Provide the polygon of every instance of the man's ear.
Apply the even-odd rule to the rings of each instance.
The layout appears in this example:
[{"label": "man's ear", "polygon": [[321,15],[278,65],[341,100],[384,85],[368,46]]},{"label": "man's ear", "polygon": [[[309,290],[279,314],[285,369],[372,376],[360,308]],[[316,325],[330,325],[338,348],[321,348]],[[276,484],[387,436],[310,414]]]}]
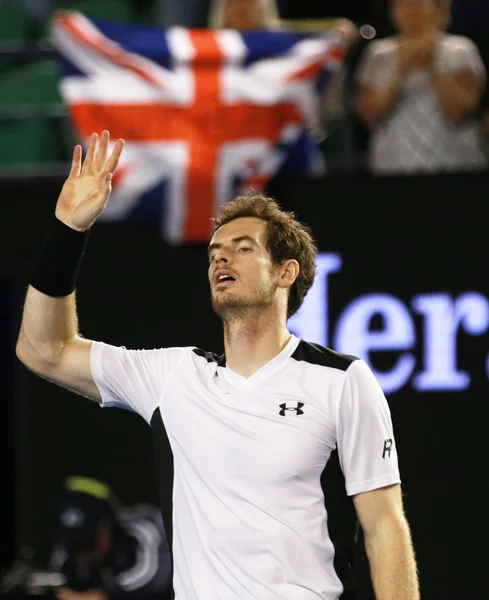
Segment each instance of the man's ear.
[{"label": "man's ear", "polygon": [[284,261],[280,268],[280,275],[278,285],[282,288],[290,288],[294,283],[299,275],[300,269],[299,263],[294,259],[291,259]]}]

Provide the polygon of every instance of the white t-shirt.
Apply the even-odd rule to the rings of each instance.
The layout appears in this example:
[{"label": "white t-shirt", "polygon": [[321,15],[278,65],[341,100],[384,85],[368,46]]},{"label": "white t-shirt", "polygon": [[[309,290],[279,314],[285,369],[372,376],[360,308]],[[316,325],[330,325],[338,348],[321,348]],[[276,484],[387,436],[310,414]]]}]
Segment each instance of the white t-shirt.
[{"label": "white t-shirt", "polygon": [[173,548],[175,600],[338,600],[344,591],[351,590],[350,565],[357,524],[351,496],[400,482],[390,411],[381,389],[365,362],[292,337],[284,350],[247,380],[226,367],[224,359],[192,347],[134,351],[94,342],[91,354],[91,370],[104,405],[134,409],[153,427],[156,452],[172,451],[174,471],[157,473],[163,495],[165,527]]}]

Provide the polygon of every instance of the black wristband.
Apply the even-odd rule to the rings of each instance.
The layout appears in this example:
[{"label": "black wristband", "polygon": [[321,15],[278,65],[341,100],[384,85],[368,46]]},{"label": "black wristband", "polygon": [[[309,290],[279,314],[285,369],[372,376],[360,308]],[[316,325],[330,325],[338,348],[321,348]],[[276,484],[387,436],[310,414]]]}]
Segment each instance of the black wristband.
[{"label": "black wristband", "polygon": [[52,297],[64,297],[70,295],[75,289],[78,273],[89,235],[89,230],[79,232],[62,223],[59,219],[55,218],[34,268],[30,283],[32,287],[45,294]]}]

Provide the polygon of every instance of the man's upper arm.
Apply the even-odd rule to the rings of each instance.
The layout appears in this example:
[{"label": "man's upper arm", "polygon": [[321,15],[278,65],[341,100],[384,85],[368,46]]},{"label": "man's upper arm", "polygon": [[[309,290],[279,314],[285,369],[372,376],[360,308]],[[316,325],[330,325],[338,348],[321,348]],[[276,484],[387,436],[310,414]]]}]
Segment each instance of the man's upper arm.
[{"label": "man's upper arm", "polygon": [[48,361],[37,368],[35,360],[29,364],[33,371],[50,381],[95,401],[100,401],[101,397],[92,375],[90,362],[92,341],[78,337],[66,344],[61,354],[57,360],[50,362]]},{"label": "man's upper arm", "polygon": [[173,348],[149,350],[128,350],[124,347],[118,347],[78,337],[65,345],[62,354],[54,361],[37,366],[30,360],[30,368],[48,380],[100,403],[104,407],[114,406],[131,410],[138,413],[149,422],[167,381],[186,354],[186,348]]}]

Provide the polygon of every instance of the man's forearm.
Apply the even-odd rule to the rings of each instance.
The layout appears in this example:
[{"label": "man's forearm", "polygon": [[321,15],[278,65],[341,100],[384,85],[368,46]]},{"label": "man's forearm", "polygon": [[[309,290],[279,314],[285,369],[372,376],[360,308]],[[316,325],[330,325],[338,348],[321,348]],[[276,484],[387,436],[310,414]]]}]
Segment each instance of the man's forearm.
[{"label": "man's forearm", "polygon": [[365,541],[376,598],[376,600],[420,600],[419,587],[415,556],[408,524],[403,516],[393,516],[384,519],[377,526],[374,531],[365,534]]}]

